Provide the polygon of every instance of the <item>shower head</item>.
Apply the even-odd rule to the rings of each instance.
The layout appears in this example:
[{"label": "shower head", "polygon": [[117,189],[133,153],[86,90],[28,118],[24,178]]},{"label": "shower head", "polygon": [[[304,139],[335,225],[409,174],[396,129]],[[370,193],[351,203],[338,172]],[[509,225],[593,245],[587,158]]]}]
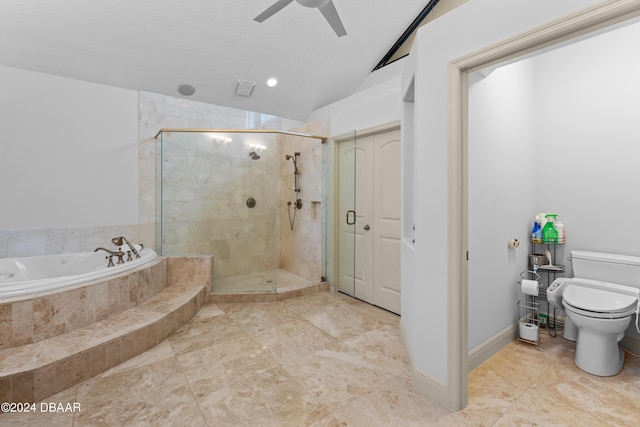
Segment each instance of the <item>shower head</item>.
[{"label": "shower head", "polygon": [[299,152],[295,152],[293,156],[288,154],[286,155],[285,156],[286,160],[293,160],[294,168],[295,169],[294,174],[298,174],[297,158],[295,158],[301,154]]}]

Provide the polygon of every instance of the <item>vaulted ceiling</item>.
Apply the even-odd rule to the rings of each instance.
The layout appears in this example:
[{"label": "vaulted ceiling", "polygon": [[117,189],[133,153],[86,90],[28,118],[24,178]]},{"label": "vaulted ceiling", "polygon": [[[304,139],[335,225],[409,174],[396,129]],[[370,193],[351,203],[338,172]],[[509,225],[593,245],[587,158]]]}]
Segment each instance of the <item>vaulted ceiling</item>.
[{"label": "vaulted ceiling", "polygon": [[[13,67],[125,88],[178,96],[177,88],[182,84],[192,85],[196,91],[189,99],[269,114],[302,121],[314,110],[352,94],[430,1],[426,0],[332,0],[346,30],[347,36],[338,37],[318,9],[305,7],[294,0],[261,24],[253,20],[277,0],[267,0],[3,0],[0,6],[0,65]],[[257,83],[250,97],[235,95],[237,78]],[[265,86],[268,77],[278,77],[279,83],[274,89]]]}]

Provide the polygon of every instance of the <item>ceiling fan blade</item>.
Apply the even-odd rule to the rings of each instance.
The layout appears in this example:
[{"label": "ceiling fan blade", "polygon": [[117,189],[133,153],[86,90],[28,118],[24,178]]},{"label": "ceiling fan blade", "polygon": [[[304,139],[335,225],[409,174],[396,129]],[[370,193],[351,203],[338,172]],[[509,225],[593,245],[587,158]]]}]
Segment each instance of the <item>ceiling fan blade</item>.
[{"label": "ceiling fan blade", "polygon": [[329,0],[327,3],[319,7],[319,9],[325,18],[329,23],[338,37],[341,37],[347,34],[333,2],[333,0]]},{"label": "ceiling fan blade", "polygon": [[264,11],[256,17],[253,20],[261,23],[294,1],[295,0],[279,0]]}]

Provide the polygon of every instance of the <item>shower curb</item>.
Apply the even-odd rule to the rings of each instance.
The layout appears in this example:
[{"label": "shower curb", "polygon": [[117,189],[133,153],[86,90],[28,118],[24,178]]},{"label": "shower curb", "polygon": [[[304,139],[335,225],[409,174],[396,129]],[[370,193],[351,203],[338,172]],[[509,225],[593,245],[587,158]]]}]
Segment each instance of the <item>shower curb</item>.
[{"label": "shower curb", "polygon": [[334,292],[338,290],[332,285],[326,282],[321,282],[299,287],[294,287],[279,289],[274,292],[244,292],[222,293],[212,293],[208,295],[208,303],[231,303],[264,302],[275,302],[319,292]]}]

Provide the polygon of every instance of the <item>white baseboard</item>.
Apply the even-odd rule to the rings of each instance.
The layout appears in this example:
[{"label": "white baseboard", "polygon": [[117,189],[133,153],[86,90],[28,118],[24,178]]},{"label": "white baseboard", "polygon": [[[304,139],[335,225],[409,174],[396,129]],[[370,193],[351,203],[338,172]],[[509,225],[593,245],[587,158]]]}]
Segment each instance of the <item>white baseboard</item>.
[{"label": "white baseboard", "polygon": [[[445,407],[449,406],[448,395],[448,388],[446,384],[422,370],[415,367],[411,350],[408,344],[401,319],[400,324],[400,329],[401,337],[407,358],[410,374],[411,372],[414,384],[419,391]],[[470,351],[468,355],[468,367],[470,371],[491,357],[511,342],[517,339],[519,331],[517,322],[509,326],[479,346]]]},{"label": "white baseboard", "polygon": [[519,325],[517,322],[504,329],[494,336],[472,350],[468,354],[468,371],[472,370],[487,360],[511,342],[518,338],[519,330]]},{"label": "white baseboard", "polygon": [[415,367],[410,347],[408,344],[403,326],[402,319],[400,322],[400,332],[403,345],[407,356],[407,360],[409,367],[409,372],[411,373],[414,384],[419,391],[445,407],[448,407],[448,394],[447,385],[422,370]]},{"label": "white baseboard", "polygon": [[412,353],[407,341],[405,332],[401,316],[399,327],[402,343],[405,350],[405,353],[407,358],[407,362],[409,366],[409,370],[412,374],[415,370],[415,366],[413,360]]},{"label": "white baseboard", "polygon": [[415,369],[413,372],[413,376],[414,384],[419,391],[438,403],[445,407],[449,407],[448,389],[446,384],[428,374],[420,369]]}]

